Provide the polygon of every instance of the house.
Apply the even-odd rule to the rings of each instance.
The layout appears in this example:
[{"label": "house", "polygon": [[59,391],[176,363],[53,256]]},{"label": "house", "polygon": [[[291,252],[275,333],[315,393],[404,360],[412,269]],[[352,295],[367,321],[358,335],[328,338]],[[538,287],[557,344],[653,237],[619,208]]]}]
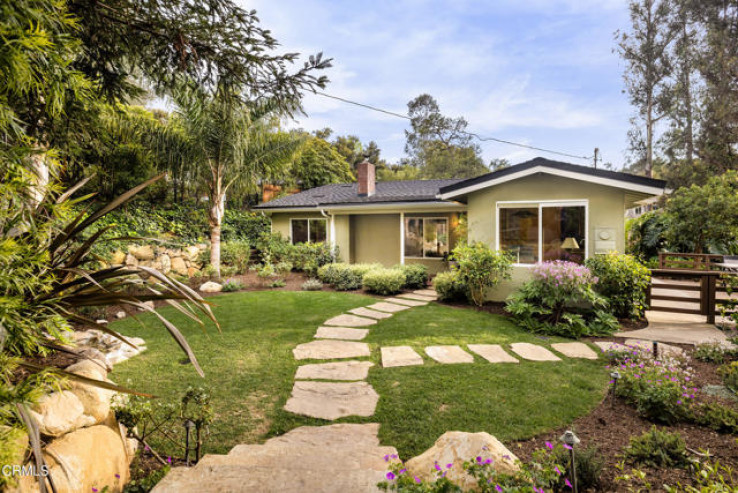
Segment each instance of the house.
[{"label": "house", "polygon": [[272,232],[279,232],[295,243],[324,241],[336,246],[343,261],[354,263],[377,262],[387,265],[423,263],[433,274],[448,268],[447,255],[460,240],[459,219],[465,213],[469,241],[481,241],[496,249],[512,252],[516,258],[512,280],[501,285],[490,295],[490,299],[503,299],[530,276],[530,269],[536,262],[561,259],[581,262],[594,254],[625,250],[625,211],[638,201],[665,193],[665,181],[538,158],[468,180],[424,180],[376,182],[374,166],[366,161],[358,165],[358,183],[326,185],[259,205],[256,209],[271,216]]},{"label": "house", "polygon": [[665,199],[661,194],[660,196],[653,196],[635,202],[633,207],[629,208],[626,212],[625,215],[627,219],[637,218],[646,213],[649,212],[661,209]]}]

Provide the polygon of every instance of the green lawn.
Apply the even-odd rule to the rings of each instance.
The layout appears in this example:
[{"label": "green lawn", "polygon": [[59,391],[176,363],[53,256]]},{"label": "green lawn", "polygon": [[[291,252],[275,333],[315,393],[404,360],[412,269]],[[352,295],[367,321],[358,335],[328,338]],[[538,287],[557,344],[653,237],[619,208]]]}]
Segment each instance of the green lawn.
[{"label": "green lawn", "polygon": [[[370,370],[369,380],[381,397],[376,414],[370,418],[345,418],[343,422],[381,422],[381,442],[396,446],[404,458],[424,451],[446,430],[487,431],[504,440],[524,438],[564,424],[585,413],[602,398],[608,377],[601,362],[564,359],[561,363],[490,364],[475,355],[475,364],[439,365],[426,357],[424,366],[386,369],[380,368],[378,347],[385,345],[412,345],[421,355],[424,345],[443,344],[534,342],[544,345],[557,340],[544,340],[521,331],[505,318],[476,311],[433,304],[404,311],[374,326],[368,338],[376,366]],[[297,364],[290,352],[297,344],[310,341],[320,323],[351,308],[372,304],[376,299],[360,295],[339,293],[272,291],[228,294],[213,299],[218,305],[214,311],[222,326],[222,334],[209,326],[205,331],[169,307],[162,310],[183,330],[207,375],[203,381],[183,359],[183,355],[165,330],[148,317],[142,317],[146,328],[131,319],[114,323],[114,327],[127,335],[144,337],[150,350],[116,367],[112,379],[169,400],[177,397],[191,384],[209,388],[213,395],[216,418],[206,451],[224,453],[239,442],[257,443],[268,437],[305,424],[327,424],[322,420],[300,417],[281,410],[290,393]]]}]

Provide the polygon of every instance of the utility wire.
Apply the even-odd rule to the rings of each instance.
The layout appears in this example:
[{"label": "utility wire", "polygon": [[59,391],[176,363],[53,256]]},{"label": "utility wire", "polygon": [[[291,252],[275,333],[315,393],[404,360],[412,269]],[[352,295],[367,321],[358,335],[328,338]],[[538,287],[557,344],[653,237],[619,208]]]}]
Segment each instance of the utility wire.
[{"label": "utility wire", "polygon": [[[587,160],[591,160],[593,156],[583,156],[529,145],[492,137],[484,137],[472,132],[462,131],[463,133],[473,137],[483,142],[494,142],[547,153],[578,159]],[[336,100],[349,104],[364,108],[369,110],[408,120],[412,120],[409,116],[394,112],[370,105],[354,101],[315,90],[317,95]]]}]

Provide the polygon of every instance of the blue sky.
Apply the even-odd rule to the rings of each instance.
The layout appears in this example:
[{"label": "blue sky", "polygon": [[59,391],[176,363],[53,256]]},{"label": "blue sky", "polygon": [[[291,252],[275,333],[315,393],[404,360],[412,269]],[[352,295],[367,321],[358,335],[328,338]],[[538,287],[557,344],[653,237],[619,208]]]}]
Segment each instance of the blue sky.
[{"label": "blue sky", "polygon": [[[317,0],[241,0],[243,7],[256,9],[262,22],[282,44],[283,51],[298,51],[305,55],[321,51],[335,61],[327,73],[331,81],[325,92],[405,114],[407,101],[426,91],[437,99],[444,115],[466,117],[472,132],[591,157],[594,146],[600,147],[604,160],[619,168],[627,161],[627,132],[632,111],[622,90],[622,63],[612,50],[615,29],[628,27],[628,11],[624,0],[527,0],[451,1],[401,0],[339,1]],[[403,156],[405,121],[310,94],[303,103],[308,114],[292,124],[309,130],[330,127],[338,134],[355,134],[365,141],[376,140],[387,160],[395,162]],[[516,164],[538,155],[561,159],[554,156],[494,143],[482,144],[484,159],[505,158]],[[584,165],[583,160],[563,159]]]}]

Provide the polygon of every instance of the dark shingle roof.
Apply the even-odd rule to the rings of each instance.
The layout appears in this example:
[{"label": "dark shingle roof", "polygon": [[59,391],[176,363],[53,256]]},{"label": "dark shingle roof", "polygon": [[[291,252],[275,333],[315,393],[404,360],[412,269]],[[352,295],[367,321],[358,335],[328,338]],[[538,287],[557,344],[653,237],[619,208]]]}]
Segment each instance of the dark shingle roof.
[{"label": "dark shingle roof", "polygon": [[441,187],[452,185],[463,180],[457,179],[446,179],[442,180],[415,180],[376,182],[376,193],[369,197],[362,197],[358,195],[357,183],[324,185],[292,195],[282,197],[259,205],[254,209],[299,208],[309,208],[323,206],[385,203],[400,202],[444,202],[436,198]]},{"label": "dark shingle roof", "polygon": [[494,180],[507,175],[520,172],[538,166],[542,166],[563,171],[574,172],[604,178],[611,179],[633,184],[664,189],[666,185],[665,181],[626,173],[595,168],[551,160],[539,157],[529,161],[506,168],[474,178],[461,181],[442,187],[440,193],[444,194],[467,188],[467,187]]}]

